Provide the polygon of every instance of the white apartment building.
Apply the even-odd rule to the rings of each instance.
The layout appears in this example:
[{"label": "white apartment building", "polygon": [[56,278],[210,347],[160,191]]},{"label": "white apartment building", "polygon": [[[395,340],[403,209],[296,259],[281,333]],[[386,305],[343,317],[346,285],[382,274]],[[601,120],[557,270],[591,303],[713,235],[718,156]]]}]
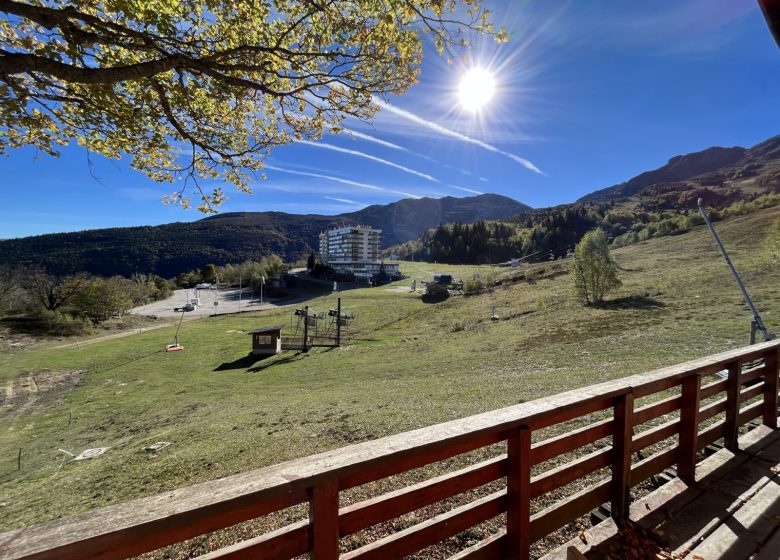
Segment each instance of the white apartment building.
[{"label": "white apartment building", "polygon": [[[320,254],[323,264],[332,268],[336,273],[347,274],[353,274],[358,281],[369,281],[379,275],[381,263],[380,256],[380,242],[381,230],[372,228],[368,226],[350,226],[327,230],[320,233]],[[399,268],[397,264],[386,264],[384,270],[391,276],[399,275]]]}]

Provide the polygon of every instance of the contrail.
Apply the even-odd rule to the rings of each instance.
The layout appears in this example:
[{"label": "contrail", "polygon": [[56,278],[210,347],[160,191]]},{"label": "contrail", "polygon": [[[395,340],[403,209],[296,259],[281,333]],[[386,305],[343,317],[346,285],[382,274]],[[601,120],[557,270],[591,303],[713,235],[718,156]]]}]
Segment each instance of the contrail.
[{"label": "contrail", "polygon": [[355,137],[387,147],[397,150],[408,152],[411,150],[396,144],[380,139],[370,135],[357,131],[351,129],[343,128],[342,130],[347,133]]},{"label": "contrail", "polygon": [[321,148],[357,156],[401,170],[407,173],[412,174],[433,182],[440,183],[439,180],[431,176],[381,158],[370,155],[360,151],[342,148],[331,144],[320,142],[315,142],[304,140],[296,140],[297,143]]},{"label": "contrail", "polygon": [[536,166],[528,160],[511,153],[502,150],[492,145],[465,135],[442,126],[434,122],[426,120],[413,113],[399,108],[389,104],[374,96],[372,101],[379,107],[398,116],[430,129],[443,135],[476,145],[486,150],[500,154],[511,159],[517,163],[532,171],[543,175],[544,173]]},{"label": "contrail", "polygon": [[380,186],[364,183],[354,181],[337,177],[322,174],[293,170],[266,164],[265,169],[273,170],[295,175],[324,179],[348,185],[371,190],[396,194],[418,199],[422,197],[406,192],[388,189]]},{"label": "contrail", "polygon": [[360,203],[348,199],[335,197],[328,196],[324,196],[324,198],[335,201],[350,204],[356,205]]},{"label": "contrail", "polygon": [[447,185],[452,188],[466,192],[467,192],[479,195],[485,194],[486,193],[480,191],[463,187],[461,187],[453,185]]}]

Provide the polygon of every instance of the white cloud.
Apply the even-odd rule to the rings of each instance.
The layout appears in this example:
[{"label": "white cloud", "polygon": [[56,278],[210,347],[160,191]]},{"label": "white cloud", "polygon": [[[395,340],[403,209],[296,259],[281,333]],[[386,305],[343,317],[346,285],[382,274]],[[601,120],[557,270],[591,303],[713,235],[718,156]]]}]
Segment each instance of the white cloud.
[{"label": "white cloud", "polygon": [[390,161],[356,150],[348,149],[322,142],[315,142],[304,140],[298,140],[297,143],[330,150],[360,157],[391,167],[398,169],[407,173],[412,174],[433,182],[439,183],[439,180],[429,175]]},{"label": "white cloud", "polygon": [[420,196],[406,192],[394,190],[371,184],[359,182],[328,175],[303,171],[294,170],[271,165],[265,165],[265,169],[277,171],[294,175],[323,179],[343,184],[366,189],[381,192],[391,193],[413,198],[421,198]]},{"label": "white cloud", "polygon": [[415,114],[387,103],[374,96],[373,102],[379,107],[398,116],[434,131],[441,135],[456,139],[460,141],[476,145],[484,149],[504,156],[512,160],[535,173],[544,174],[538,167],[528,160],[516,155],[498,148],[492,145],[447,128],[436,123],[425,119]]}]

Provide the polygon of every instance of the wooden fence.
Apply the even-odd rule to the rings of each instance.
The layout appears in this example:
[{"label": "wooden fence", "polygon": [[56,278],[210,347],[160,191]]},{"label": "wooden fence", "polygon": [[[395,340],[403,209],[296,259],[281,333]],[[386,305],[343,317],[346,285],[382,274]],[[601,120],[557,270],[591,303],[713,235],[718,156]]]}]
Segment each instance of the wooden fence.
[{"label": "wooden fence", "polygon": [[[281,346],[282,350],[303,350],[304,348],[327,347],[337,347],[337,338],[334,336],[323,336],[311,335],[304,338],[303,336],[297,337],[283,336],[281,339]],[[306,341],[307,345],[304,345],[304,341]]]},{"label": "wooden fence", "polygon": [[[0,534],[0,559],[95,559],[126,558],[300,504],[308,504],[309,518],[206,554],[201,560],[250,558],[273,559],[291,558],[308,553],[316,560],[341,558],[348,559],[402,558],[505,513],[504,529],[450,558],[454,559],[529,558],[529,545],[608,501],[616,519],[627,516],[630,488],[676,464],[680,477],[692,480],[698,450],[722,438],[727,447],[736,447],[739,426],[758,418],[773,429],[777,427],[779,342],[769,342],[618,380],[595,385],[495,411],[355,445],[155,496],[95,510],[79,516]],[[340,492],[485,447],[500,445],[506,451],[488,460],[350,505],[340,506]],[[501,489],[343,553],[343,538],[375,525],[496,481],[503,482]],[[531,500],[606,468],[609,475],[532,515]],[[577,428],[546,438],[538,431],[602,412],[600,421],[584,419]],[[540,465],[554,458],[580,450],[580,455],[545,471]],[[581,449],[600,439],[612,443],[590,453]],[[632,461],[633,455],[642,450],[654,452],[642,460]],[[726,378],[714,374],[726,370]]]}]

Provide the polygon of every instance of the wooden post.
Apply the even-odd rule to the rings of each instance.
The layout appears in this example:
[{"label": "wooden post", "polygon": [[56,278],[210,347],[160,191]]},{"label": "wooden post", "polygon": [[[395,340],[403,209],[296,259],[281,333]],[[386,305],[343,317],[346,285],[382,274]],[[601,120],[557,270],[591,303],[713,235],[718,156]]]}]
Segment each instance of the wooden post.
[{"label": "wooden post", "polygon": [[682,391],[678,456],[678,476],[687,483],[695,482],[695,467],[697,451],[699,407],[700,401],[701,378],[697,372],[689,375],[682,381]]},{"label": "wooden post", "polygon": [[338,489],[335,482],[329,482],[313,488],[310,504],[310,522],[312,534],[312,552],[311,559],[316,560],[336,560],[339,555],[338,508]]},{"label": "wooden post", "polygon": [[763,424],[777,430],[778,402],[778,349],[772,349],[765,358],[765,369],[766,367],[763,415]]},{"label": "wooden post", "polygon": [[531,431],[527,426],[522,426],[512,433],[508,439],[508,463],[507,486],[508,499],[507,522],[507,548],[505,557],[512,560],[528,560],[530,556],[530,492],[531,466]]},{"label": "wooden post", "polygon": [[614,425],[613,430],[613,449],[612,480],[613,484],[611,500],[611,515],[616,520],[628,519],[630,500],[631,448],[632,447],[634,399],[632,391],[615,398],[613,418]]},{"label": "wooden post", "polygon": [[740,379],[742,367],[742,361],[738,361],[727,364],[728,373],[726,394],[727,392],[727,405],[724,429],[724,444],[727,449],[734,451],[738,449],[739,407],[739,400],[741,385]]}]

